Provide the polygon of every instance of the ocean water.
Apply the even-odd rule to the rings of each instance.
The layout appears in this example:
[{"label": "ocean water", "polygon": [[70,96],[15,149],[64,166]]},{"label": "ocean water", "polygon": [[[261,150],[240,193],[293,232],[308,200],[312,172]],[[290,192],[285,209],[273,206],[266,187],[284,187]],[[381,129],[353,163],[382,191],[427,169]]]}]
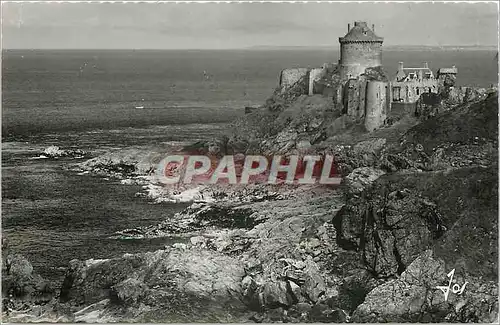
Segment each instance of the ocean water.
[{"label": "ocean water", "polygon": [[[181,210],[185,204],[155,204],[134,194],[142,190],[139,185],[122,185],[120,181],[89,175],[80,175],[64,168],[77,161],[68,159],[51,160],[35,159],[45,147],[52,145],[86,150],[95,156],[108,150],[135,145],[167,145],[180,142],[187,143],[216,135],[227,128],[227,123],[242,115],[244,107],[263,103],[277,85],[280,70],[291,67],[313,67],[338,60],[338,51],[316,50],[178,51],[45,51],[9,50],[3,52],[2,75],[2,236],[8,239],[11,250],[26,255],[37,270],[47,277],[55,279],[61,276],[68,261],[74,258],[106,258],[131,253],[158,249],[179,239],[171,238],[148,240],[123,241],[107,239],[112,232],[126,228],[155,224]],[[494,51],[383,51],[384,68],[391,75],[395,73],[398,61],[404,61],[406,66],[420,66],[425,60],[433,70],[454,65],[459,68],[458,83],[462,85],[486,86],[497,83],[497,64]]]},{"label": "ocean water", "polygon": [[[284,68],[295,67],[315,67],[327,62],[338,62],[338,51],[318,50],[259,51],[255,50],[221,51],[42,51],[10,50],[3,52],[3,86],[2,133],[3,137],[58,131],[144,126],[150,125],[183,124],[193,122],[206,123],[232,120],[246,106],[261,104],[272,92],[277,85],[279,72]],[[434,51],[406,51],[384,50],[383,55],[384,68],[390,76],[395,75],[399,61],[404,61],[406,66],[421,66],[425,60],[434,71],[441,67],[456,65],[459,69],[458,84],[463,85],[486,86],[497,83],[498,67],[494,51],[481,50],[471,51],[458,50]],[[143,106],[148,109],[134,109]]]},{"label": "ocean water", "polygon": [[125,253],[153,251],[176,242],[184,242],[183,238],[165,238],[141,240],[123,240],[109,239],[110,235],[119,230],[156,224],[187,207],[184,203],[175,204],[171,203],[154,204],[151,200],[135,195],[144,191],[140,185],[125,185],[118,179],[78,173],[71,168],[82,159],[63,158],[55,160],[37,159],[46,146],[57,145],[64,148],[83,149],[96,156],[107,151],[135,145],[166,147],[172,144],[188,143],[216,135],[224,129],[225,123],[210,124],[193,124],[127,128],[104,130],[73,131],[32,135],[21,141],[6,141],[2,143],[2,237],[8,240],[9,251],[24,254],[32,263],[35,269],[47,278],[57,280],[61,278],[69,261],[73,259],[96,259],[117,257]]}]

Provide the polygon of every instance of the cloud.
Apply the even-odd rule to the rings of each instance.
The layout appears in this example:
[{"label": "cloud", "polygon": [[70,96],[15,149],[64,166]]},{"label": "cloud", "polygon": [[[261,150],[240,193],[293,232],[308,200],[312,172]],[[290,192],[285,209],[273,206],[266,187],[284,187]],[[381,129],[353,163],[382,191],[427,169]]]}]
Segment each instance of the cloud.
[{"label": "cloud", "polygon": [[179,4],[171,3],[7,3],[2,6],[3,41],[5,47],[33,48],[37,47],[118,48],[220,48],[243,47],[263,44],[286,45],[328,45],[337,46],[337,38],[346,32],[347,23],[362,19],[376,26],[376,33],[385,38],[385,44],[437,45],[442,44],[476,44],[491,45],[497,43],[497,6],[491,3],[486,4],[400,3],[310,3],[306,4],[276,3],[231,3],[211,4],[187,3]]}]

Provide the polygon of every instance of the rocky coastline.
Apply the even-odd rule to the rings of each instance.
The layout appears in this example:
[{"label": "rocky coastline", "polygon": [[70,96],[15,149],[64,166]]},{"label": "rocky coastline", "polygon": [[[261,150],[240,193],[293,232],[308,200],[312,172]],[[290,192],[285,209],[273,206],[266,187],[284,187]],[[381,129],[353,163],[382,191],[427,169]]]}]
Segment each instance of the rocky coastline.
[{"label": "rocky coastline", "polygon": [[[130,254],[106,260],[71,261],[62,284],[55,285],[43,280],[23,257],[4,249],[2,286],[4,321],[16,322],[337,322],[495,322],[498,316],[498,93],[483,93],[453,106],[448,105],[438,114],[429,118],[403,117],[392,124],[371,133],[360,132],[356,122],[338,114],[331,100],[320,95],[307,97],[299,94],[300,83],[283,93],[278,92],[263,106],[237,121],[226,137],[196,144],[196,153],[219,155],[240,153],[283,154],[332,153],[343,180],[340,186],[273,186],[260,184],[227,186],[222,185],[167,189],[154,182],[154,169],[166,151],[158,149],[131,148],[97,157],[78,164],[80,171],[129,179],[145,186],[145,197],[156,202],[193,202],[188,208],[157,225],[116,232],[112,238],[142,238],[178,236],[187,240],[155,252]],[[447,299],[437,287],[446,285],[451,269],[458,284],[468,282],[462,294],[451,293]]]}]

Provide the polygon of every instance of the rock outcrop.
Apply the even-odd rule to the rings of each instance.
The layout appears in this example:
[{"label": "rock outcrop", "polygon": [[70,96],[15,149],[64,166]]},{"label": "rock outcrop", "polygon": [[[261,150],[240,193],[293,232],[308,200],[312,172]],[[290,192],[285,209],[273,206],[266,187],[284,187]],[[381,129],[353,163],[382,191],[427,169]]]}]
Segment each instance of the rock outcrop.
[{"label": "rock outcrop", "polygon": [[[462,223],[484,222],[487,229],[496,229],[497,225],[494,215],[496,210],[495,190],[486,196],[482,194],[496,187],[496,181],[490,178],[496,173],[495,167],[487,169],[478,168],[446,172],[416,173],[398,173],[381,177],[361,195],[352,196],[333,221],[337,230],[337,242],[343,248],[359,251],[368,270],[378,277],[388,277],[401,274],[406,268],[423,250],[441,240],[451,240],[455,241],[459,238],[450,239],[453,233],[460,231]],[[488,244],[496,238],[490,231],[472,229],[471,233],[478,232],[477,236],[482,239],[477,243],[485,254],[493,253]],[[494,256],[488,257],[484,256],[483,260],[490,268],[495,266]],[[460,248],[454,248],[452,254],[458,257]],[[457,245],[470,246],[465,242],[460,241]],[[479,243],[484,241],[484,245]]]},{"label": "rock outcrop", "polygon": [[[192,248],[187,250],[185,245],[178,244],[171,248],[149,253],[129,255],[108,260],[71,261],[61,289],[60,302],[83,307],[107,300],[98,313],[103,317],[112,314],[118,320],[137,321],[152,320],[169,322],[176,321],[210,320],[215,321],[235,321],[242,313],[241,280],[244,275],[243,265],[235,259],[216,252]],[[225,311],[227,318],[222,317]]]},{"label": "rock outcrop", "polygon": [[[9,314],[13,311],[21,309],[26,305],[44,305],[51,301],[56,294],[55,284],[44,279],[34,271],[30,262],[24,257],[18,254],[8,254],[2,260],[2,296],[3,312]],[[3,246],[3,250],[7,249]]]},{"label": "rock outcrop", "polygon": [[494,163],[498,160],[498,95],[496,94],[480,101],[461,105],[432,119],[427,120],[410,129],[402,138],[400,147],[394,149],[392,153],[403,159],[413,162],[428,170],[439,170],[477,166],[485,167]]},{"label": "rock outcrop", "polygon": [[80,149],[61,149],[60,147],[56,146],[51,146],[49,147],[45,148],[42,154],[43,157],[51,158],[55,159],[65,157],[65,158],[69,157],[74,158],[84,158],[89,155],[88,154],[88,153]]},{"label": "rock outcrop", "polygon": [[467,323],[471,322],[492,323],[498,321],[498,286],[496,281],[484,281],[477,278],[464,276],[454,272],[454,286],[463,287],[464,291],[450,292],[446,300],[443,291],[435,289],[439,286],[446,286],[449,278],[449,272],[443,260],[433,256],[432,250],[427,250],[411,263],[398,279],[392,280],[372,290],[366,297],[365,301],[357,308],[352,317],[352,321],[357,322],[383,323],[392,322],[430,322]]},{"label": "rock outcrop", "polygon": [[[388,173],[379,177],[368,177],[375,169],[357,169],[345,179],[347,203],[334,218],[337,245],[361,258],[363,266],[370,274],[369,278],[380,279],[382,283],[360,287],[360,297],[350,320],[357,322],[490,322],[496,320],[498,313],[496,277],[498,273],[498,253],[496,243],[498,239],[498,204],[497,97],[491,96],[481,101],[466,104],[421,123],[407,131],[399,144],[385,146],[372,163]],[[451,294],[447,302],[438,286],[446,286],[451,270],[455,270],[455,283],[469,282],[462,295]],[[354,155],[357,159],[347,160],[348,165],[355,166],[369,161]],[[362,185],[354,181],[359,179],[368,181]]]}]

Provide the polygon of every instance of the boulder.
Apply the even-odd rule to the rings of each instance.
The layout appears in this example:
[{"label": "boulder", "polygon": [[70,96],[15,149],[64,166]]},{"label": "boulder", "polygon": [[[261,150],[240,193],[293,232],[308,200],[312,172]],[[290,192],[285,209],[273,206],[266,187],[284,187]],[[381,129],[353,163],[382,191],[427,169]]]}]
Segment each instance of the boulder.
[{"label": "boulder", "polygon": [[137,302],[147,294],[147,286],[142,282],[136,279],[129,278],[113,286],[112,289],[111,295],[116,302],[124,304],[132,304]]},{"label": "boulder", "polygon": [[386,143],[386,138],[373,138],[368,140],[362,141],[353,146],[353,152],[357,155],[361,155],[365,161],[374,163],[377,159],[377,157],[382,149],[383,149]]},{"label": "boulder", "polygon": [[82,158],[88,154],[84,151],[80,149],[61,149],[60,147],[56,146],[50,146],[45,149],[44,150],[42,154],[47,157],[51,158],[70,157],[75,157]]},{"label": "boulder", "polygon": [[342,323],[346,322],[346,315],[344,311],[338,308],[333,309],[326,305],[321,303],[317,303],[319,304],[314,305],[309,313],[310,315],[309,319],[311,322],[332,323]]},{"label": "boulder", "polygon": [[12,254],[6,256],[2,270],[2,296],[8,299],[15,299],[19,302],[32,302],[45,303],[51,300],[51,299],[55,293],[55,289],[52,283],[44,279],[38,274],[34,272],[31,264],[24,256],[17,254]]},{"label": "boulder", "polygon": [[275,282],[266,282],[263,286],[262,294],[263,300],[263,305],[270,308],[287,307],[291,305],[293,301],[293,299],[289,293],[287,283],[283,281],[279,281]]},{"label": "boulder", "polygon": [[355,169],[348,175],[344,178],[344,182],[347,192],[352,194],[361,193],[366,187],[370,185],[375,181],[381,176],[385,174],[383,170],[371,167],[361,167]]},{"label": "boulder", "polygon": [[298,302],[295,306],[296,310],[301,313],[306,313],[310,312],[312,308],[311,304],[303,302],[299,303]]},{"label": "boulder", "polygon": [[464,290],[461,294],[450,292],[446,300],[443,293],[437,286],[447,286],[449,278],[448,274],[451,270],[447,268],[443,260],[433,256],[432,250],[427,250],[411,263],[398,279],[392,280],[375,288],[367,295],[365,300],[353,313],[352,322],[369,322],[374,323],[385,322],[473,322],[490,323],[496,321],[498,316],[498,305],[496,301],[498,293],[494,281],[480,285],[482,281],[476,278],[461,277],[458,272],[454,273],[454,283],[464,285]]},{"label": "boulder", "polygon": [[207,241],[208,240],[206,237],[202,236],[195,236],[190,238],[190,241],[193,246],[197,246],[206,247]]},{"label": "boulder", "polygon": [[22,280],[27,279],[31,276],[33,272],[33,268],[31,264],[24,256],[18,254],[8,255],[5,262],[6,274],[16,279]]},{"label": "boulder", "polygon": [[303,277],[305,281],[302,287],[303,294],[313,303],[317,302],[322,295],[327,291],[326,284],[318,266],[312,259],[306,259],[306,266],[303,272]]},{"label": "boulder", "polygon": [[147,300],[153,300],[165,290],[179,296],[189,295],[199,299],[216,300],[220,303],[226,302],[240,305],[241,291],[240,281],[244,274],[243,265],[233,258],[210,251],[195,248],[187,250],[171,249],[139,254],[127,254],[122,257],[107,260],[89,261],[84,262],[76,260],[71,261],[66,274],[61,291],[60,300],[64,302],[70,302],[75,305],[87,304],[110,298],[123,302],[141,302],[141,298],[147,290]]}]

